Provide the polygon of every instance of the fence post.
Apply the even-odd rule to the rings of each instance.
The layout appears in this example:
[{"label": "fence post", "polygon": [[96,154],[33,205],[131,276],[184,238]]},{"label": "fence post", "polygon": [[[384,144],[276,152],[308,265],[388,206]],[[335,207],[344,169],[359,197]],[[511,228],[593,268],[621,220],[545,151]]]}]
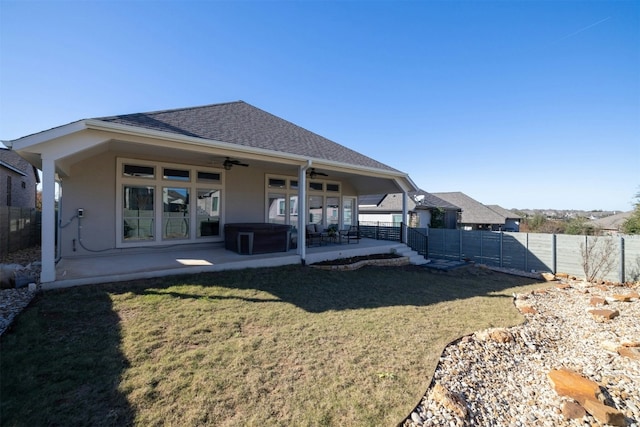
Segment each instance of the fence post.
[{"label": "fence post", "polygon": [[459,229],[459,261],[462,261],[462,257],[463,245],[462,247],[463,242],[462,233],[462,229]]},{"label": "fence post", "polygon": [[620,283],[625,283],[625,242],[624,237],[620,236],[619,244],[620,252],[619,279]]},{"label": "fence post", "polygon": [[502,230],[500,233],[500,262],[499,264],[502,269],[503,266],[503,239],[504,233]]},{"label": "fence post", "polygon": [[552,273],[556,275],[557,269],[557,238],[556,234],[552,234]]},{"label": "fence post", "polygon": [[527,231],[526,236],[526,240],[525,261],[525,271],[529,271],[528,264],[529,246],[529,234]]}]

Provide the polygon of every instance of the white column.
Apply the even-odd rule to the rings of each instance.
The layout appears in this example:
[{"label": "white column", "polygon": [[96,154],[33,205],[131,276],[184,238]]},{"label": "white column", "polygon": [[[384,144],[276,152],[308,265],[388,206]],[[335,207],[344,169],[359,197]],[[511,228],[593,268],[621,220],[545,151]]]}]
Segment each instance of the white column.
[{"label": "white column", "polygon": [[55,160],[48,158],[42,158],[42,213],[41,236],[41,257],[42,267],[40,279],[42,283],[55,281],[55,230],[56,226],[55,221]]},{"label": "white column", "polygon": [[402,233],[402,243],[406,243],[407,242],[408,220],[408,194],[405,190],[402,193],[402,218],[403,218],[402,222],[403,226]]},{"label": "white column", "polygon": [[298,240],[297,242],[298,248],[297,252],[301,257],[302,262],[304,263],[306,258],[306,186],[306,172],[311,163],[309,160],[308,164],[299,168],[298,187]]}]

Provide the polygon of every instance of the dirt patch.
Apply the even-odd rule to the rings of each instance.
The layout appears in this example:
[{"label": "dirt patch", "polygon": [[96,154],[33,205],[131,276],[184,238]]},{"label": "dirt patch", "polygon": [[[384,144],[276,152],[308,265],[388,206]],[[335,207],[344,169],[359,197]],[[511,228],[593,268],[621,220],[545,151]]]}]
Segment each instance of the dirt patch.
[{"label": "dirt patch", "polygon": [[348,265],[356,263],[360,261],[371,260],[381,260],[390,259],[401,258],[401,256],[397,254],[389,253],[385,253],[381,254],[375,254],[363,256],[358,256],[326,261],[318,262],[311,265],[325,266],[340,265]]}]

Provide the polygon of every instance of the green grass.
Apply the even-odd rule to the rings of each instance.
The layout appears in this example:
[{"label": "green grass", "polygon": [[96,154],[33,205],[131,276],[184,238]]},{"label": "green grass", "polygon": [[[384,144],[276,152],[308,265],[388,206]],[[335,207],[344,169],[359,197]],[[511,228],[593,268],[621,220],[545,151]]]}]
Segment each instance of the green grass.
[{"label": "green grass", "polygon": [[397,425],[413,408],[427,388],[443,346],[458,337],[488,327],[516,325],[523,320],[512,305],[511,293],[542,286],[532,280],[478,269],[439,273],[414,267],[376,268],[339,272],[292,266],[272,269],[256,269],[84,287],[48,292],[35,299],[0,340],[0,422],[7,426],[58,425],[172,425],[259,426],[282,425],[315,426],[368,426]]}]

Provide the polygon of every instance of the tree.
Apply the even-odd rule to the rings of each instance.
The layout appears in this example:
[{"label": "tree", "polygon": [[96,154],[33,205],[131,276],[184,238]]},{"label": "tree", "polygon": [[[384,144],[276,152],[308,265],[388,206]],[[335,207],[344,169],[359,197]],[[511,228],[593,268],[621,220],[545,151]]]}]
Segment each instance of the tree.
[{"label": "tree", "polygon": [[598,234],[598,229],[594,225],[590,224],[586,218],[581,217],[577,217],[572,219],[567,223],[565,231],[566,234],[575,235],[594,235]]},{"label": "tree", "polygon": [[635,208],[630,217],[623,223],[622,228],[622,232],[626,234],[640,234],[640,191],[635,195],[636,199]]},{"label": "tree", "polygon": [[580,248],[582,259],[582,264],[585,275],[586,281],[593,283],[597,279],[602,279],[613,270],[616,264],[616,249],[614,241],[612,238],[594,236],[590,241],[585,235],[585,242],[580,244]]}]

